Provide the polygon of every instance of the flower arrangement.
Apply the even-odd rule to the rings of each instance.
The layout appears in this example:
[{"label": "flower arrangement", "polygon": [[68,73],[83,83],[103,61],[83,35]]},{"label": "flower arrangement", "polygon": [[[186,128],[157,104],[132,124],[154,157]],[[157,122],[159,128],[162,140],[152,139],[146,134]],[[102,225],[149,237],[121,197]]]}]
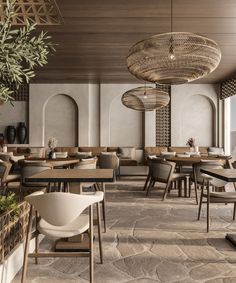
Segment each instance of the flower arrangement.
[{"label": "flower arrangement", "polygon": [[48,143],[48,147],[53,151],[56,146],[57,146],[58,142],[58,140],[56,138],[52,137],[50,139],[49,137]]},{"label": "flower arrangement", "polygon": [[191,146],[189,147],[194,147],[195,145],[195,139],[191,137],[191,138],[188,139],[186,145]]}]

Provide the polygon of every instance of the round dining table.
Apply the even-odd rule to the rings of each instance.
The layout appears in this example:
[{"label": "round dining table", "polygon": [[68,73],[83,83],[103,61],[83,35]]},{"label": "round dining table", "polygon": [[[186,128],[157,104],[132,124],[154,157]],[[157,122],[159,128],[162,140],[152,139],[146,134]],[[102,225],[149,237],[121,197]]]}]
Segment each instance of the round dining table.
[{"label": "round dining table", "polygon": [[52,159],[44,158],[37,158],[32,157],[30,158],[26,158],[18,161],[18,163],[20,166],[25,162],[23,161],[41,162],[45,162],[50,164],[54,167],[52,168],[61,167],[74,167],[72,166],[80,162],[80,159],[78,158],[73,157],[61,158]]}]

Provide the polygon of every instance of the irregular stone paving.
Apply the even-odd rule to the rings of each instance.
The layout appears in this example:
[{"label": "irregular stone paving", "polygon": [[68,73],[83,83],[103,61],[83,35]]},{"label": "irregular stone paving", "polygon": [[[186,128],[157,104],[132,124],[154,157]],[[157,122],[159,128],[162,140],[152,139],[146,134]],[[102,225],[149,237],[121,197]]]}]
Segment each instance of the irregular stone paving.
[{"label": "irregular stone paving", "polygon": [[[206,216],[205,205],[203,206],[202,217],[200,221],[196,221],[198,207],[195,203],[194,194],[192,198],[179,198],[173,189],[165,202],[161,201],[162,190],[156,190],[151,192],[148,199],[142,189],[145,178],[123,178],[115,184],[107,184],[107,207],[108,229],[107,233],[103,234],[104,264],[99,264],[99,252],[97,243],[95,239],[95,283],[151,283],[158,282],[175,283],[179,282],[184,283],[236,283],[236,249],[224,239],[226,232],[236,232],[236,223],[232,222],[232,205],[216,204],[211,205],[211,232],[206,234]],[[40,259],[40,264],[36,265],[30,259],[27,274],[27,282],[40,283],[88,283],[88,258],[64,258],[62,259]],[[41,245],[42,249],[48,248],[52,241],[44,240]],[[20,273],[12,282],[16,283],[20,282]]]}]

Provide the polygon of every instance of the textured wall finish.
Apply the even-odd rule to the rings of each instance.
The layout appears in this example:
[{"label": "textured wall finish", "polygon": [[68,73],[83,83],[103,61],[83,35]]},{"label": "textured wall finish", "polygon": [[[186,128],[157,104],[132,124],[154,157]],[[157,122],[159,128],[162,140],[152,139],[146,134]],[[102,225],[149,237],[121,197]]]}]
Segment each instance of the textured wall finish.
[{"label": "textured wall finish", "polygon": [[[170,146],[171,142],[171,99],[169,103],[167,106],[160,108],[156,110],[156,146]],[[171,88],[168,86],[162,85],[158,85],[158,87],[163,89],[163,90],[168,92],[171,98]]]},{"label": "textured wall finish", "polygon": [[58,94],[60,95],[53,96],[47,103],[45,107],[45,127],[44,144],[47,145],[49,138],[54,137],[58,140],[58,146],[65,146],[63,145],[72,146],[78,146],[78,108],[75,101],[70,97],[66,95]]},{"label": "textured wall finish", "polygon": [[[79,84],[81,85],[73,84],[30,84],[30,97],[29,104],[30,102],[29,117],[29,132],[30,144],[36,146],[40,145],[44,145],[45,140],[44,136],[45,132],[45,109],[48,102],[53,96],[60,94],[64,94],[71,97],[75,102],[79,110],[77,120],[78,118],[78,133],[81,133],[78,138],[78,145],[89,145],[89,111],[90,113],[89,104],[89,84]],[[58,119],[63,118],[63,113],[57,115]]]},{"label": "textured wall finish", "polygon": [[180,146],[184,146],[188,138],[192,137],[196,139],[196,144],[200,146],[207,146],[218,145],[219,142],[218,137],[218,121],[219,123],[218,114],[218,92],[219,90],[218,85],[210,85],[206,84],[204,85],[191,84],[187,85],[172,86],[171,97],[171,145]]},{"label": "textured wall finish", "polygon": [[142,113],[128,108],[124,106],[121,102],[121,96],[119,95],[112,100],[110,107],[110,146],[124,145],[127,146],[135,146],[136,148],[140,148],[143,146],[142,141],[143,130],[142,119]]},{"label": "textured wall finish", "polygon": [[122,94],[128,90],[142,85],[126,84],[101,84],[100,89],[101,100],[100,104],[101,106],[100,119],[101,123],[100,140],[100,144],[106,146],[113,145],[142,147],[143,143],[142,141],[143,133],[143,126],[141,121],[142,117],[142,112],[140,112],[129,109],[122,105],[121,100]]}]

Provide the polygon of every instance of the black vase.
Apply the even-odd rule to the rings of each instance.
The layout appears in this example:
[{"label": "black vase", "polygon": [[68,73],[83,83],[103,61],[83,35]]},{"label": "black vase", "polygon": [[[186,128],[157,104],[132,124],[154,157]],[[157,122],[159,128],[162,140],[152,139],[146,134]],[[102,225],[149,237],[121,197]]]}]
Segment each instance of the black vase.
[{"label": "black vase", "polygon": [[16,134],[16,128],[13,126],[8,126],[6,132],[7,140],[8,144],[13,144],[15,142]]},{"label": "black vase", "polygon": [[24,122],[20,122],[17,129],[17,133],[18,139],[20,144],[24,144],[26,140],[27,134],[27,130],[26,126]]},{"label": "black vase", "polygon": [[4,143],[4,134],[2,133],[0,133],[0,145],[3,145]]}]

